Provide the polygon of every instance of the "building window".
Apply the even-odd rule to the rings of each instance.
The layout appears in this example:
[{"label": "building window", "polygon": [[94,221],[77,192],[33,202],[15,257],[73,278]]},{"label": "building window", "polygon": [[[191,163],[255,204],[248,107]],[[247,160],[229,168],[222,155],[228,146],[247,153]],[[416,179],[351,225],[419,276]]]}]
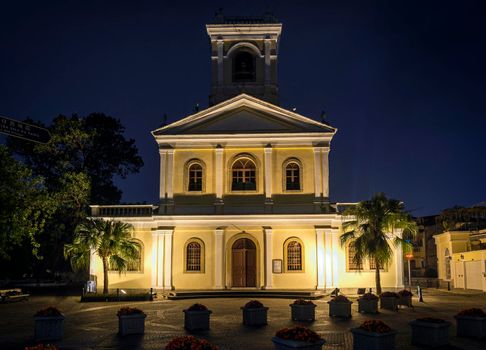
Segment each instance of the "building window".
[{"label": "building window", "polygon": [[300,166],[295,162],[289,162],[285,167],[285,188],[287,191],[296,190],[301,190],[300,175]]},{"label": "building window", "polygon": [[290,238],[284,246],[285,262],[285,270],[288,272],[303,272],[303,246],[301,241],[294,238]]},{"label": "building window", "polygon": [[233,61],[233,82],[251,82],[255,81],[256,75],[255,62],[255,58],[250,52],[246,51],[240,51],[234,56]]},{"label": "building window", "polygon": [[232,183],[231,187],[232,191],[256,191],[256,168],[255,164],[251,159],[247,158],[240,158],[233,163],[232,170]]},{"label": "building window", "polygon": [[194,163],[189,166],[188,173],[188,191],[202,191],[203,179],[203,167],[198,163]]},{"label": "building window", "polygon": [[189,273],[193,272],[197,273],[204,272],[204,245],[202,241],[198,239],[193,238],[186,243],[185,248],[185,272]]},{"label": "building window", "polygon": [[348,270],[352,271],[356,271],[363,270],[363,269],[362,265],[358,265],[354,260],[355,254],[356,252],[353,244],[349,244],[347,248],[347,254]]}]

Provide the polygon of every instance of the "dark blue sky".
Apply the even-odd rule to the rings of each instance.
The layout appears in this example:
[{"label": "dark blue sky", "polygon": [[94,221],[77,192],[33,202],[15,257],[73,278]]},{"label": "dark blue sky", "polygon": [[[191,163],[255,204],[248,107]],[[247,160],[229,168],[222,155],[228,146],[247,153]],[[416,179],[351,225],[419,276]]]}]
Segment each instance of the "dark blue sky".
[{"label": "dark blue sky", "polygon": [[331,158],[331,201],[361,201],[379,190],[404,201],[415,215],[432,214],[457,204],[467,206],[486,200],[486,9],[483,1],[277,1],[241,1],[237,2],[211,1],[28,1],[16,0],[0,4],[0,114],[20,119],[28,116],[48,123],[58,114],[101,112],[119,118],[126,127],[127,136],[134,138],[145,163],[141,173],[119,182],[124,193],[123,200],[156,202],[158,191],[158,154],[156,145],[149,132],[160,125],[165,112],[171,122],[189,114],[196,102],[206,108],[209,91],[209,44],[204,25],[212,19],[216,8],[223,7],[226,15],[258,15],[269,9],[283,22],[279,66],[281,105],[318,120],[321,110],[326,110],[331,124],[339,129],[332,145]]}]

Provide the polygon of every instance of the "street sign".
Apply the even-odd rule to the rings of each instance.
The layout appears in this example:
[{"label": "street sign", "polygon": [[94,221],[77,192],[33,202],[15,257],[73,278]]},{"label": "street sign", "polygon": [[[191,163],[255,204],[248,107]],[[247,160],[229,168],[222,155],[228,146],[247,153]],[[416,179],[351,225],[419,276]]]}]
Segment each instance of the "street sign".
[{"label": "street sign", "polygon": [[39,143],[46,143],[50,141],[51,136],[48,130],[37,126],[26,123],[2,116],[0,116],[0,132],[8,135]]}]

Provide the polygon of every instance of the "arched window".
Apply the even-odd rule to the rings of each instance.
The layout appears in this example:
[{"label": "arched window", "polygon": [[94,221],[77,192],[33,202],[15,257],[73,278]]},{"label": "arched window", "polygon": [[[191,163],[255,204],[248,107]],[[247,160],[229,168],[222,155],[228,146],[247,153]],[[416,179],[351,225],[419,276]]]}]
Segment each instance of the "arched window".
[{"label": "arched window", "polygon": [[293,161],[286,163],[285,170],[285,190],[288,191],[297,190],[301,190],[301,180],[300,167],[298,163],[294,161]]},{"label": "arched window", "polygon": [[301,241],[295,238],[291,238],[286,242],[284,246],[285,264],[285,270],[288,272],[299,271],[303,271],[303,246]]},{"label": "arched window", "polygon": [[193,238],[188,241],[185,246],[185,272],[191,273],[192,272],[204,272],[204,245],[202,241],[198,239]]},{"label": "arched window", "polygon": [[450,280],[451,278],[451,258],[450,253],[448,248],[446,248],[445,251],[445,278],[446,280]]},{"label": "arched window", "polygon": [[256,74],[255,65],[255,57],[249,52],[244,50],[237,53],[236,54],[233,59],[233,82],[251,82],[255,81]]},{"label": "arched window", "polygon": [[348,270],[352,271],[356,271],[363,270],[363,269],[362,265],[360,265],[356,264],[354,260],[355,254],[356,252],[353,244],[348,244],[347,249],[347,254]]},{"label": "arched window", "polygon": [[231,187],[232,191],[239,191],[256,190],[256,168],[255,164],[251,159],[247,158],[239,158],[233,163],[232,170],[232,182]]},{"label": "arched window", "polygon": [[201,164],[199,163],[193,163],[189,165],[188,170],[188,191],[202,191],[203,187],[203,168]]}]

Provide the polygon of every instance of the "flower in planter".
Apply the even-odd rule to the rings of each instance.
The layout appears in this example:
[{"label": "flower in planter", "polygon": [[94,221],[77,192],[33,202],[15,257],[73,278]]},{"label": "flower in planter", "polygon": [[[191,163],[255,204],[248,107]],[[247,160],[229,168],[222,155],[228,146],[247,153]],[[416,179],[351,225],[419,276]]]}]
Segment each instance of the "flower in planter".
[{"label": "flower in planter", "polygon": [[379,299],[378,296],[372,293],[366,293],[362,295],[359,299],[370,301],[373,300],[377,300]]},{"label": "flower in planter", "polygon": [[292,328],[285,328],[278,331],[275,336],[282,339],[289,340],[300,341],[302,342],[315,343],[323,340],[318,334],[311,330],[307,328],[303,327],[294,327]]},{"label": "flower in planter", "polygon": [[262,303],[257,300],[252,300],[245,304],[243,308],[246,309],[255,309],[262,308],[265,306]]},{"label": "flower in planter", "polygon": [[58,350],[58,347],[54,345],[50,344],[37,344],[37,345],[29,347],[25,347],[24,350]]},{"label": "flower in planter", "polygon": [[486,313],[481,309],[477,308],[470,308],[472,309],[467,309],[463,310],[456,315],[456,317],[459,316],[463,316],[482,317],[486,317]]},{"label": "flower in planter", "polygon": [[350,300],[346,297],[343,295],[339,295],[335,297],[330,300],[329,302],[337,302],[335,303],[344,302],[350,302]]},{"label": "flower in planter", "polygon": [[438,324],[446,323],[446,321],[442,319],[430,317],[424,317],[422,318],[417,318],[416,321],[429,323]]},{"label": "flower in planter", "polygon": [[404,289],[404,290],[399,291],[398,294],[401,297],[408,297],[413,295],[414,294],[409,291]]},{"label": "flower in planter", "polygon": [[[176,337],[169,342],[165,348],[165,350],[218,350],[218,348],[210,343],[204,339],[199,339],[193,336],[184,336],[180,337]],[[198,310],[201,311],[203,310]]]},{"label": "flower in planter", "polygon": [[392,297],[399,298],[399,295],[397,293],[393,292],[384,292],[380,294],[380,297]]},{"label": "flower in planter", "polygon": [[123,307],[117,312],[117,316],[133,315],[138,314],[145,315],[145,313],[141,310],[137,308]]},{"label": "flower in planter", "polygon": [[390,327],[380,320],[367,320],[361,324],[359,328],[365,331],[373,333],[388,333],[392,331]]},{"label": "flower in planter", "polygon": [[185,311],[205,311],[209,309],[205,306],[205,305],[197,303],[192,305]]},{"label": "flower in planter", "polygon": [[311,300],[299,299],[298,299],[293,302],[293,305],[315,305]]},{"label": "flower in planter", "polygon": [[56,308],[51,306],[44,309],[42,309],[38,311],[34,314],[34,317],[57,317],[62,316],[62,313]]}]

